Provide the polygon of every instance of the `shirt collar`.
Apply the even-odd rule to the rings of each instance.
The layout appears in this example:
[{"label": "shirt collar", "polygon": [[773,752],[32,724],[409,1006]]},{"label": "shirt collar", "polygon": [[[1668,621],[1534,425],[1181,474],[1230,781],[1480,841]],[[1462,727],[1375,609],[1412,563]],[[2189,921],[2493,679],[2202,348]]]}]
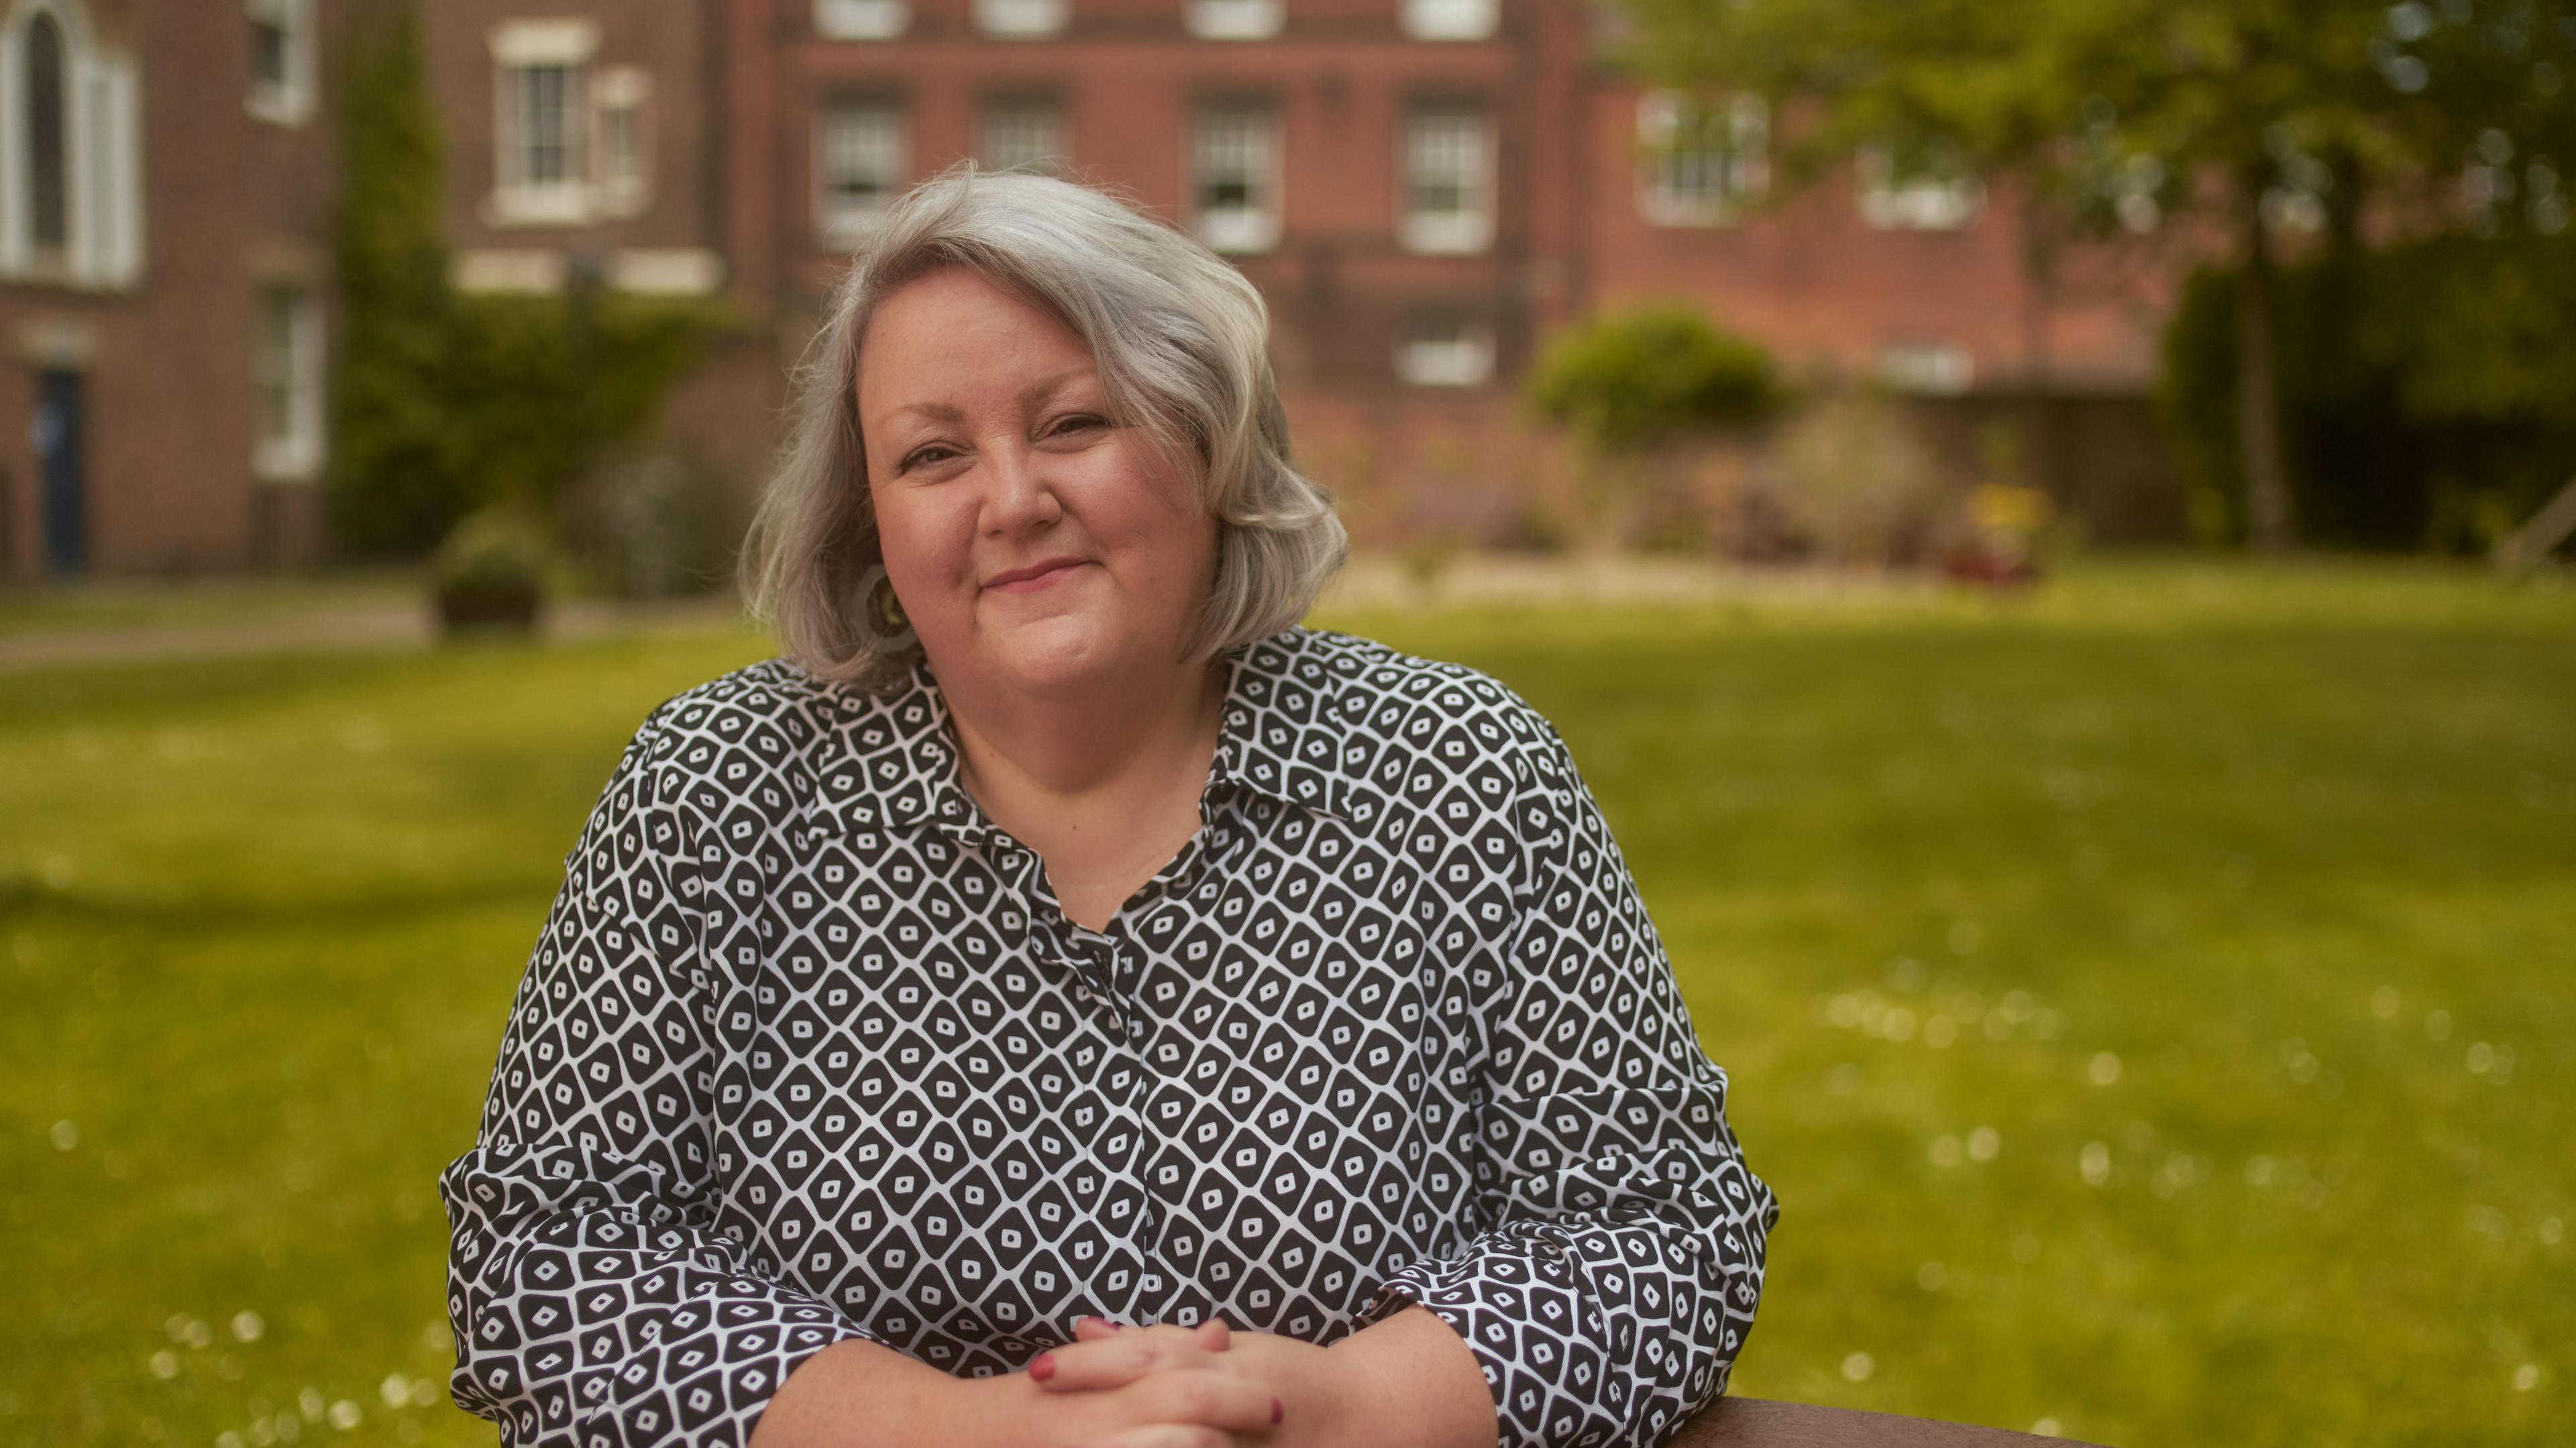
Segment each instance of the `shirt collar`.
[{"label": "shirt collar", "polygon": [[[1346,714],[1339,674],[1317,657],[1316,632],[1298,626],[1222,653],[1230,671],[1217,748],[1202,803],[1224,788],[1236,788],[1363,826],[1377,819],[1383,803],[1365,780],[1344,768],[1344,742],[1358,719]],[[970,845],[982,844],[996,827],[960,783],[955,739],[947,703],[925,658],[914,661],[908,679],[854,711],[845,711],[827,735],[819,783],[823,799],[849,826],[907,828],[930,822]]]}]

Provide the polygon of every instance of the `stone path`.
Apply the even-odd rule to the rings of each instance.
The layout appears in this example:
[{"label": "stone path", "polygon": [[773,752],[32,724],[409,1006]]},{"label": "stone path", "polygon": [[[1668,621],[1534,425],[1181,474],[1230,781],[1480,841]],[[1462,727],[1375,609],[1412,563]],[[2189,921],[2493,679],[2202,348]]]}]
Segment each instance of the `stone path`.
[{"label": "stone path", "polygon": [[[1657,556],[1554,557],[1462,554],[1427,574],[1395,556],[1372,554],[1352,558],[1319,599],[1321,609],[1427,607],[1453,603],[1569,600],[1860,599],[1938,591],[1940,582],[1925,576],[1863,574],[1820,568],[1757,568],[1693,558]],[[317,583],[307,607],[291,597],[250,617],[183,622],[25,624],[0,634],[0,673],[91,663],[305,651],[426,649],[439,640],[429,603],[377,588],[358,593]],[[550,641],[565,642],[639,632],[706,631],[753,627],[729,594],[697,599],[635,603],[584,600],[560,605],[549,612],[543,634]],[[86,584],[111,601],[131,600],[145,613],[185,616],[190,585]]]},{"label": "stone path", "polygon": [[[79,625],[0,634],[0,673],[90,663],[142,662],[154,659],[308,652],[427,649],[439,641],[436,619],[427,602],[405,605],[376,602],[350,608],[321,597],[313,610],[263,618],[187,624]],[[728,598],[667,603],[625,604],[584,601],[558,606],[545,618],[545,639],[559,642],[645,631],[718,630],[742,622],[739,608]]]}]

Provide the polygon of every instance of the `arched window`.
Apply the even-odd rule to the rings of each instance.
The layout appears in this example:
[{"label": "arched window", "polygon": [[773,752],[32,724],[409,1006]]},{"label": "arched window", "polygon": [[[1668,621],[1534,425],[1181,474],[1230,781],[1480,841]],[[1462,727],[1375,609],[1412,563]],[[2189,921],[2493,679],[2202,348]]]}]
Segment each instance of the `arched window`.
[{"label": "arched window", "polygon": [[66,48],[60,26],[51,14],[38,13],[30,24],[25,50],[26,133],[28,138],[30,241],[38,250],[61,251],[69,244]]},{"label": "arched window", "polygon": [[142,128],[139,69],[132,55],[99,45],[91,26],[87,0],[0,0],[0,276],[85,288],[124,288],[139,282],[143,263]]}]

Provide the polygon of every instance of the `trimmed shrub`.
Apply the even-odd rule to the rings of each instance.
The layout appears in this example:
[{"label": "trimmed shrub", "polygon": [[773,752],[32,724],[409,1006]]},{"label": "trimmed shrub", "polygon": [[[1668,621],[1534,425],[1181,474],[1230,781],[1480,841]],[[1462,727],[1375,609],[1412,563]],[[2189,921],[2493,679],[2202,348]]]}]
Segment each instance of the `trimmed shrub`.
[{"label": "trimmed shrub", "polygon": [[1720,329],[1695,309],[1679,303],[1650,303],[1623,313],[1603,315],[1559,334],[1547,347],[1526,385],[1525,399],[1536,415],[1570,429],[1603,454],[1643,452],[1691,431],[1747,426],[1773,415],[1784,400],[1769,355],[1757,343]]},{"label": "trimmed shrub", "polygon": [[441,623],[449,632],[483,627],[533,631],[542,613],[550,551],[545,530],[519,508],[504,506],[485,509],[462,520],[438,549],[433,561],[434,598]]}]

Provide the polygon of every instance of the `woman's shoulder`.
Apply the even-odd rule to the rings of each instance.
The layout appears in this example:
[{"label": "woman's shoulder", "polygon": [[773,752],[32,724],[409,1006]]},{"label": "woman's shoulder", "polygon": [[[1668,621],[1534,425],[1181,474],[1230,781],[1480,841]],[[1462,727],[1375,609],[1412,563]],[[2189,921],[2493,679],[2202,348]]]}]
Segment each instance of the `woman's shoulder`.
[{"label": "woman's shoulder", "polygon": [[[1552,729],[1543,715],[1514,689],[1486,671],[1467,664],[1408,653],[1380,641],[1342,631],[1298,626],[1266,640],[1274,671],[1285,677],[1331,682],[1335,709],[1344,726],[1436,750],[1454,764],[1463,749],[1516,754],[1545,741]],[[1251,660],[1264,661],[1259,647]]]},{"label": "woman's shoulder", "polygon": [[742,774],[749,767],[772,771],[808,754],[834,733],[872,714],[901,706],[901,695],[871,695],[842,684],[817,678],[790,659],[780,655],[738,668],[667,697],[646,715],[636,739],[655,763],[693,778]]}]

